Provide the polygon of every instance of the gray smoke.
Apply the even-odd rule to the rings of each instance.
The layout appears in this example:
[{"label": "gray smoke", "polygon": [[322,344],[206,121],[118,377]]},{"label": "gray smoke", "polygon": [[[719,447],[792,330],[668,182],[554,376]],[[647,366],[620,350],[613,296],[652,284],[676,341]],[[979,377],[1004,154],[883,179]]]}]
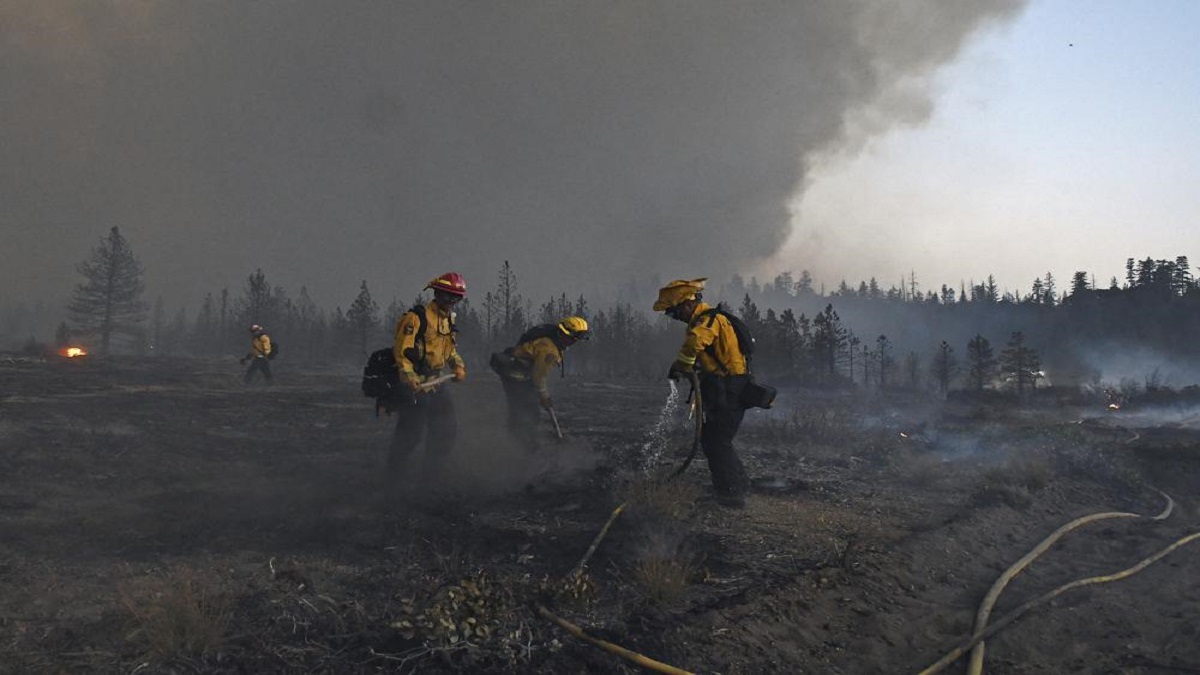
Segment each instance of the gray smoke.
[{"label": "gray smoke", "polygon": [[119,225],[146,265],[150,291],[193,304],[202,292],[240,286],[255,267],[294,291],[306,284],[318,301],[348,303],[365,277],[379,296],[409,297],[430,277],[447,269],[462,270],[475,291],[491,286],[501,261],[511,260],[527,292],[586,292],[634,277],[723,276],[775,252],[788,233],[788,204],[803,187],[809,162],[897,124],[919,124],[930,112],[925,77],[953,57],[979,27],[1015,16],[1024,0],[832,0],[821,2],[596,1],[510,2],[121,1],[0,0],[0,217],[6,261],[0,268],[0,294],[65,294],[75,282],[73,266],[112,225]]}]

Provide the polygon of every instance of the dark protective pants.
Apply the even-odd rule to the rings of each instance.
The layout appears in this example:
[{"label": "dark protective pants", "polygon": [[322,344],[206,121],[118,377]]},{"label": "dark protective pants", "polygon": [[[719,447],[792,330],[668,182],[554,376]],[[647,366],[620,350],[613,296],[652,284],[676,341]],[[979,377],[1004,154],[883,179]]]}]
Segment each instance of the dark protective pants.
[{"label": "dark protective pants", "polygon": [[701,445],[708,461],[713,486],[718,495],[730,497],[743,497],[748,489],[748,480],[742,463],[734,450],[733,442],[744,416],[744,409],[740,401],[741,393],[748,380],[747,376],[735,376],[701,375],[700,384],[704,414],[704,422],[701,433]]},{"label": "dark protective pants", "polygon": [[423,438],[426,442],[421,474],[421,480],[433,480],[439,476],[455,445],[457,430],[456,414],[449,388],[443,386],[432,392],[419,394],[413,399],[404,400],[396,405],[396,427],[390,444],[387,465],[387,477],[390,488],[396,488],[404,480],[417,478],[409,475],[410,457]]},{"label": "dark protective pants", "polygon": [[272,375],[268,359],[264,357],[257,357],[251,358],[251,362],[246,372],[244,378],[244,383],[249,384],[252,379],[255,372],[261,372],[266,382],[270,383],[272,380]]},{"label": "dark protective pants", "polygon": [[535,384],[530,380],[512,380],[505,378],[502,381],[506,397],[507,409],[507,427],[512,436],[529,452],[538,450],[539,442],[537,431],[540,418],[540,403]]}]

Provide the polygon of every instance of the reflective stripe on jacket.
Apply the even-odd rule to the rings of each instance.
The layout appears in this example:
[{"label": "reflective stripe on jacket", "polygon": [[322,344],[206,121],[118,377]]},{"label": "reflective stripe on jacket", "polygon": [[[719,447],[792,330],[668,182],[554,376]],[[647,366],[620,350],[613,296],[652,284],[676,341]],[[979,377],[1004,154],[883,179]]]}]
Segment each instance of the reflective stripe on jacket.
[{"label": "reflective stripe on jacket", "polygon": [[696,308],[688,323],[685,340],[677,356],[677,361],[688,366],[699,363],[700,373],[726,375],[743,375],[747,373],[746,360],[739,348],[736,333],[728,319],[718,313],[706,316],[701,315],[713,308],[705,303],[697,303]]}]

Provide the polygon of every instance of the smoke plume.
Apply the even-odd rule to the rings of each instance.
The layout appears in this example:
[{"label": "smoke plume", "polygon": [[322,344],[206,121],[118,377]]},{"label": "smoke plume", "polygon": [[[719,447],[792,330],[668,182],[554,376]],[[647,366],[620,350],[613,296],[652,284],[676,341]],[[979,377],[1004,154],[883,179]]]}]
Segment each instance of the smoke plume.
[{"label": "smoke plume", "polygon": [[202,292],[237,286],[256,268],[292,290],[307,284],[319,301],[347,303],[365,278],[378,293],[411,297],[428,278],[447,269],[462,270],[475,290],[491,286],[502,259],[510,260],[528,291],[586,291],[634,277],[723,276],[775,252],[788,234],[788,204],[804,186],[813,159],[900,124],[919,124],[931,111],[925,79],[983,25],[1014,17],[1024,0],[969,0],[777,2],[674,1],[512,2],[121,1],[0,0],[0,222],[7,250],[0,283],[6,294],[65,294],[75,281],[72,267],[110,226],[119,225],[147,267],[149,291],[193,303]]}]

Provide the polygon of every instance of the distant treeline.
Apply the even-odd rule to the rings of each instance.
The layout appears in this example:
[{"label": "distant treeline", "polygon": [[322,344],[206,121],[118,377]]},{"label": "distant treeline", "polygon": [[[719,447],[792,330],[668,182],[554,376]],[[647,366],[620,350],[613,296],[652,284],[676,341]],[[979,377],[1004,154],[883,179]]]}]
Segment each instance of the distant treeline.
[{"label": "distant treeline", "polygon": [[[980,283],[922,292],[914,278],[884,290],[873,279],[854,288],[844,283],[828,294],[814,288],[809,273],[782,274],[765,283],[735,277],[705,293],[707,302],[725,301],[747,323],[758,340],[754,368],[765,380],[811,386],[934,389],[990,386],[1000,378],[1031,386],[1022,375],[1030,364],[1046,370],[1055,383],[1094,381],[1116,376],[1103,365],[1136,351],[1145,362],[1123,365],[1147,374],[1161,363],[1200,357],[1200,289],[1190,273],[1186,256],[1170,260],[1128,260],[1123,284],[1114,278],[1099,289],[1084,271],[1075,273],[1066,289],[1060,289],[1051,273],[1033,281],[1027,293],[1000,292],[992,276]],[[424,297],[378,305],[365,280],[346,307],[319,308],[303,287],[293,296],[257,269],[235,294],[227,289],[207,294],[195,314],[182,307],[169,314],[160,299],[121,347],[122,351],[157,356],[221,356],[244,352],[249,324],[263,324],[282,345],[287,361],[301,364],[360,363],[370,351],[389,344],[398,317]],[[662,376],[680,342],[683,325],[649,312],[654,290],[646,288],[644,302],[593,306],[586,297],[561,294],[533,298],[518,287],[515,271],[506,262],[500,267],[494,289],[474,294],[456,308],[460,350],[474,368],[484,368],[489,354],[511,344],[528,326],[578,314],[590,320],[595,339],[570,351],[567,361],[570,373],[606,378]],[[8,307],[2,318],[10,344],[32,310]],[[86,338],[63,320],[54,339],[59,344]],[[31,337],[27,349],[38,347]]]}]

